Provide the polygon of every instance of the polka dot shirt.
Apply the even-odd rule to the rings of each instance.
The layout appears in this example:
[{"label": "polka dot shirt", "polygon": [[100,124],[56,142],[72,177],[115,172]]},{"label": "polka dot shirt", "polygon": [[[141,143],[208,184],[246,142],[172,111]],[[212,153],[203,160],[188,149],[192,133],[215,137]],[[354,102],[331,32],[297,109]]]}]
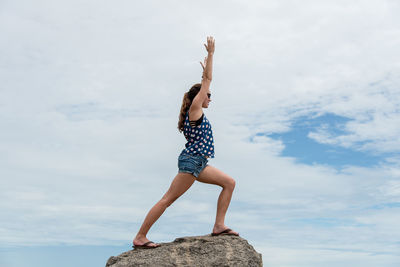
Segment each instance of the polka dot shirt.
[{"label": "polka dot shirt", "polygon": [[199,154],[205,157],[210,158],[214,158],[214,140],[211,125],[205,115],[204,116],[202,121],[200,125],[192,127],[189,122],[189,112],[187,112],[184,124],[184,135],[187,141],[184,151],[189,154],[196,155],[194,154]]}]

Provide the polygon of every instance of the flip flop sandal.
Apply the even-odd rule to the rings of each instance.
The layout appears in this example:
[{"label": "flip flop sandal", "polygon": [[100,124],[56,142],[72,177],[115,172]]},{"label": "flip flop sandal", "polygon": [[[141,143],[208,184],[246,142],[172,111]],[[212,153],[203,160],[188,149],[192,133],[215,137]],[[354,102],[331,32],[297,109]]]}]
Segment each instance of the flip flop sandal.
[{"label": "flip flop sandal", "polygon": [[233,230],[229,228],[227,229],[226,229],[219,233],[211,233],[212,236],[225,235],[233,235],[238,236],[238,234],[230,233],[229,232]]},{"label": "flip flop sandal", "polygon": [[155,246],[147,246],[151,243],[152,243],[156,244],[152,241],[149,241],[141,245],[133,245],[132,247],[135,249],[141,248],[144,249],[150,249],[155,248],[160,246],[161,245]]}]

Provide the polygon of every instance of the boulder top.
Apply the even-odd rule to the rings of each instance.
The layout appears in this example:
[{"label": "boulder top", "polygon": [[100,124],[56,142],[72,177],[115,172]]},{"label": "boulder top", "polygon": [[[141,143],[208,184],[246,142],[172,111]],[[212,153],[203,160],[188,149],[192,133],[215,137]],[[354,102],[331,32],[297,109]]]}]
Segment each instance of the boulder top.
[{"label": "boulder top", "polygon": [[227,235],[211,236],[210,234],[202,236],[192,236],[176,238],[173,242],[165,243],[155,242],[162,245],[156,248],[146,249],[140,248],[132,249],[117,256],[111,256],[107,262],[106,267],[122,267],[145,266],[262,266],[262,255],[256,251],[248,242],[247,240],[239,236]]}]

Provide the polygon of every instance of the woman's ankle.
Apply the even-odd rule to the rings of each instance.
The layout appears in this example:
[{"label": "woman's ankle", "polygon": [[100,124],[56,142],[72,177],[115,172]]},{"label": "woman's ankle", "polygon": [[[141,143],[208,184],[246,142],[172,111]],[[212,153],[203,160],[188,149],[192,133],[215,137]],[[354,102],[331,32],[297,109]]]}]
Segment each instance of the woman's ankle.
[{"label": "woman's ankle", "polygon": [[141,234],[137,234],[135,238],[136,239],[141,239],[146,238],[146,235]]},{"label": "woman's ankle", "polygon": [[214,226],[214,228],[221,228],[225,227],[225,224],[223,223],[215,223]]}]

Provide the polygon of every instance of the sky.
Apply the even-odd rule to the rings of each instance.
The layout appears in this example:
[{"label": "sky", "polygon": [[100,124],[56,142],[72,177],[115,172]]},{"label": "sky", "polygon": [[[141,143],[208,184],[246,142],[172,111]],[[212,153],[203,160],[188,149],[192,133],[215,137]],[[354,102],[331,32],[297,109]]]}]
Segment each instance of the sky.
[{"label": "sky", "polygon": [[[131,243],[148,211],[164,194],[178,171],[177,159],[186,142],[177,125],[183,94],[201,80],[201,62],[206,55],[204,44],[208,35],[215,38],[215,47],[211,104],[204,112],[212,125],[215,143],[215,157],[208,163],[236,179],[236,186],[224,223],[239,233],[262,255],[264,266],[399,266],[400,262],[400,136],[400,2],[395,0],[343,1],[292,0],[178,1],[78,0],[58,1],[1,0],[0,8],[0,265],[10,267],[35,266],[104,266],[108,258],[131,249]],[[218,196],[222,188],[196,181],[190,189],[170,206],[150,230],[147,237],[157,243],[171,242],[178,237],[210,234],[213,227]]]}]

